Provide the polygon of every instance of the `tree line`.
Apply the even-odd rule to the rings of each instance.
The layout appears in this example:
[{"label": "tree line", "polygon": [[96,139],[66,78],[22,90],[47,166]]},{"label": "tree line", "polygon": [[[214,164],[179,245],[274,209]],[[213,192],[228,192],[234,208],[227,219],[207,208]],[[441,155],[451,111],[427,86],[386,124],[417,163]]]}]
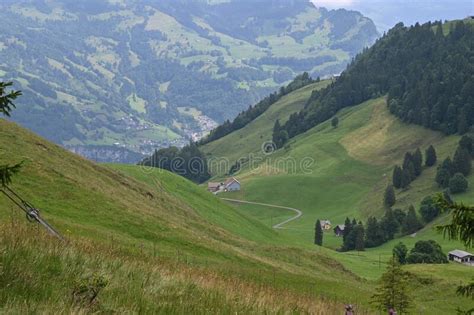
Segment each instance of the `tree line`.
[{"label": "tree line", "polygon": [[281,87],[279,91],[271,94],[259,102],[254,106],[250,106],[247,110],[243,111],[231,122],[227,120],[221,125],[212,130],[208,136],[199,141],[199,145],[203,145],[221,138],[233,132],[242,128],[265,112],[268,108],[289,93],[305,86],[319,81],[319,77],[316,81],[312,79],[307,72],[305,72],[298,76],[289,84],[285,87]]},{"label": "tree line", "polygon": [[[395,236],[401,236],[413,234],[438,217],[444,210],[433,196],[426,196],[421,202],[417,211],[413,205],[410,205],[406,211],[399,209],[386,208],[383,216],[379,219],[374,216],[370,216],[364,225],[360,220],[346,218],[342,235],[342,245],[339,251],[348,251],[355,250],[362,251],[366,248],[371,248],[379,246],[395,238]],[[318,219],[315,225],[315,244],[322,246],[323,242],[323,230]],[[449,204],[453,204],[449,194],[446,190],[442,196]]]},{"label": "tree line", "polygon": [[370,99],[387,95],[387,102],[390,112],[405,122],[417,124],[432,129],[441,131],[446,134],[465,133],[474,125],[474,62],[474,51],[468,47],[474,46],[474,25],[459,21],[449,23],[449,32],[444,35],[442,22],[427,23],[422,25],[418,23],[411,27],[405,27],[402,23],[398,24],[380,39],[370,48],[365,50],[355,58],[338,79],[326,88],[318,91],[314,91],[303,110],[292,114],[289,119],[278,131],[285,130],[289,139],[334,116],[339,109],[359,104]]},{"label": "tree line", "polygon": [[157,150],[149,157],[142,160],[139,165],[154,167],[163,169],[177,174],[197,183],[201,183],[209,179],[211,176],[208,169],[208,165],[206,157],[199,149],[196,143],[191,142],[190,144],[180,149],[174,146]]},{"label": "tree line", "polygon": [[468,187],[468,182],[466,178],[471,172],[472,168],[472,160],[474,157],[474,141],[470,136],[464,135],[460,140],[452,160],[449,156],[439,165],[435,179],[435,180],[439,187],[447,189],[454,194],[460,193],[466,191]]}]

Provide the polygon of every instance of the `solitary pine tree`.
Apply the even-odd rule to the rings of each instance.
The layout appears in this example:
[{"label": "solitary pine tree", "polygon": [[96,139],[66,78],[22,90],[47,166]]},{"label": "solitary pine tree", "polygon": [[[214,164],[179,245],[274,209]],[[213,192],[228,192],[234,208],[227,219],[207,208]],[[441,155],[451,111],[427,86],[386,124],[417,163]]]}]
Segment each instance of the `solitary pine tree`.
[{"label": "solitary pine tree", "polygon": [[415,177],[418,177],[421,173],[422,172],[423,158],[422,154],[419,148],[417,148],[413,155],[412,160],[414,167],[414,173]]},{"label": "solitary pine tree", "polygon": [[470,174],[472,166],[472,158],[470,152],[466,149],[461,146],[459,146],[456,151],[453,160],[454,173],[461,173],[465,176],[468,176]]},{"label": "solitary pine tree", "polygon": [[[6,89],[13,85],[11,82],[0,82],[0,114],[9,117],[11,112],[15,107],[13,102],[17,97],[21,95],[21,91],[13,91],[7,92]],[[20,169],[21,163],[12,165],[6,164],[0,164],[0,186],[2,187],[7,185],[11,183],[12,176],[17,173]]]},{"label": "solitary pine tree", "polygon": [[389,262],[386,272],[382,276],[380,280],[380,285],[377,287],[376,292],[372,297],[372,302],[380,311],[386,311],[391,308],[394,308],[397,312],[397,314],[407,314],[412,302],[408,290],[409,277],[407,273],[403,271],[400,264],[396,258],[392,257]]},{"label": "solitary pine tree", "polygon": [[273,128],[272,139],[273,143],[278,147],[278,145],[280,141],[279,137],[281,129],[281,126],[279,120],[277,119],[275,123]]},{"label": "solitary pine tree", "polygon": [[431,144],[425,152],[425,165],[428,167],[430,167],[436,164],[437,158],[436,152],[433,146]]},{"label": "solitary pine tree", "polygon": [[318,218],[315,225],[315,244],[321,246],[322,246],[323,240],[323,232],[320,221]]},{"label": "solitary pine tree", "polygon": [[394,168],[392,178],[392,183],[394,187],[398,189],[402,187],[402,180],[403,172],[401,168],[397,165]]},{"label": "solitary pine tree", "polygon": [[337,128],[339,123],[339,120],[337,116],[336,116],[331,120],[331,124],[333,128]]},{"label": "solitary pine tree", "polygon": [[392,185],[388,185],[386,189],[384,195],[384,203],[385,207],[389,208],[393,206],[395,204],[396,200],[395,192],[393,187]]}]

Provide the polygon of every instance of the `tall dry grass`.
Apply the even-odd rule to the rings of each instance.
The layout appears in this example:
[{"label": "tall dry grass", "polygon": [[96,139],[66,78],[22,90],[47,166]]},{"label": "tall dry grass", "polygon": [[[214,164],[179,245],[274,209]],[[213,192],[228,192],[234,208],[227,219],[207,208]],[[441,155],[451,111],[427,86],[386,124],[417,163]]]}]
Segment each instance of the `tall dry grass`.
[{"label": "tall dry grass", "polygon": [[[203,267],[190,265],[170,258],[156,257],[140,249],[95,242],[84,239],[74,239],[66,243],[59,242],[40,230],[21,223],[0,224],[0,313],[13,314],[44,313],[69,313],[82,314],[94,312],[100,313],[191,314],[340,314],[344,306],[340,303],[321,298],[316,298],[309,293],[299,293],[223,274],[212,270],[212,266]],[[82,300],[75,295],[79,288],[93,287],[96,279],[102,279],[108,284],[97,295],[93,302],[89,302],[90,292],[83,293],[86,298]]]}]

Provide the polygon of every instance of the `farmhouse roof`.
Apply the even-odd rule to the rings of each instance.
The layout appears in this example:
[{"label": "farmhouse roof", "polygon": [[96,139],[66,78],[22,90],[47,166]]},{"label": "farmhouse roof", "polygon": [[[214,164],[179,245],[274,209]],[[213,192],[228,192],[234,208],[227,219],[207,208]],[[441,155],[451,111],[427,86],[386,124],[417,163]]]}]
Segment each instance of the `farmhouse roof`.
[{"label": "farmhouse roof", "polygon": [[239,184],[241,183],[234,177],[231,178],[227,179],[224,184],[226,185],[224,186],[227,186],[233,183],[234,182],[238,183]]},{"label": "farmhouse roof", "polygon": [[221,184],[217,182],[209,182],[208,184],[208,188],[218,188]]},{"label": "farmhouse roof", "polygon": [[465,251],[459,250],[452,250],[454,251],[450,251],[449,254],[457,257],[462,258],[472,256],[474,256],[474,255]]},{"label": "farmhouse roof", "polygon": [[345,229],[345,225],[344,224],[340,224],[335,227],[338,228],[342,231]]}]

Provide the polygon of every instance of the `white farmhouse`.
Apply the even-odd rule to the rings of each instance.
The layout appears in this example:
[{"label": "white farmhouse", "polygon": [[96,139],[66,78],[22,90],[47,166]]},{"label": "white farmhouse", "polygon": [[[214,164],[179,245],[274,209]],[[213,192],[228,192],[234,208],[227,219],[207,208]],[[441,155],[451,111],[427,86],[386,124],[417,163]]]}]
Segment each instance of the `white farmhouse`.
[{"label": "white farmhouse", "polygon": [[460,250],[453,250],[448,253],[448,260],[466,264],[474,265],[474,255],[470,253]]},{"label": "white farmhouse", "polygon": [[235,178],[233,177],[228,179],[227,179],[225,183],[224,184],[224,190],[227,191],[238,191],[241,189],[241,185],[239,181]]}]

